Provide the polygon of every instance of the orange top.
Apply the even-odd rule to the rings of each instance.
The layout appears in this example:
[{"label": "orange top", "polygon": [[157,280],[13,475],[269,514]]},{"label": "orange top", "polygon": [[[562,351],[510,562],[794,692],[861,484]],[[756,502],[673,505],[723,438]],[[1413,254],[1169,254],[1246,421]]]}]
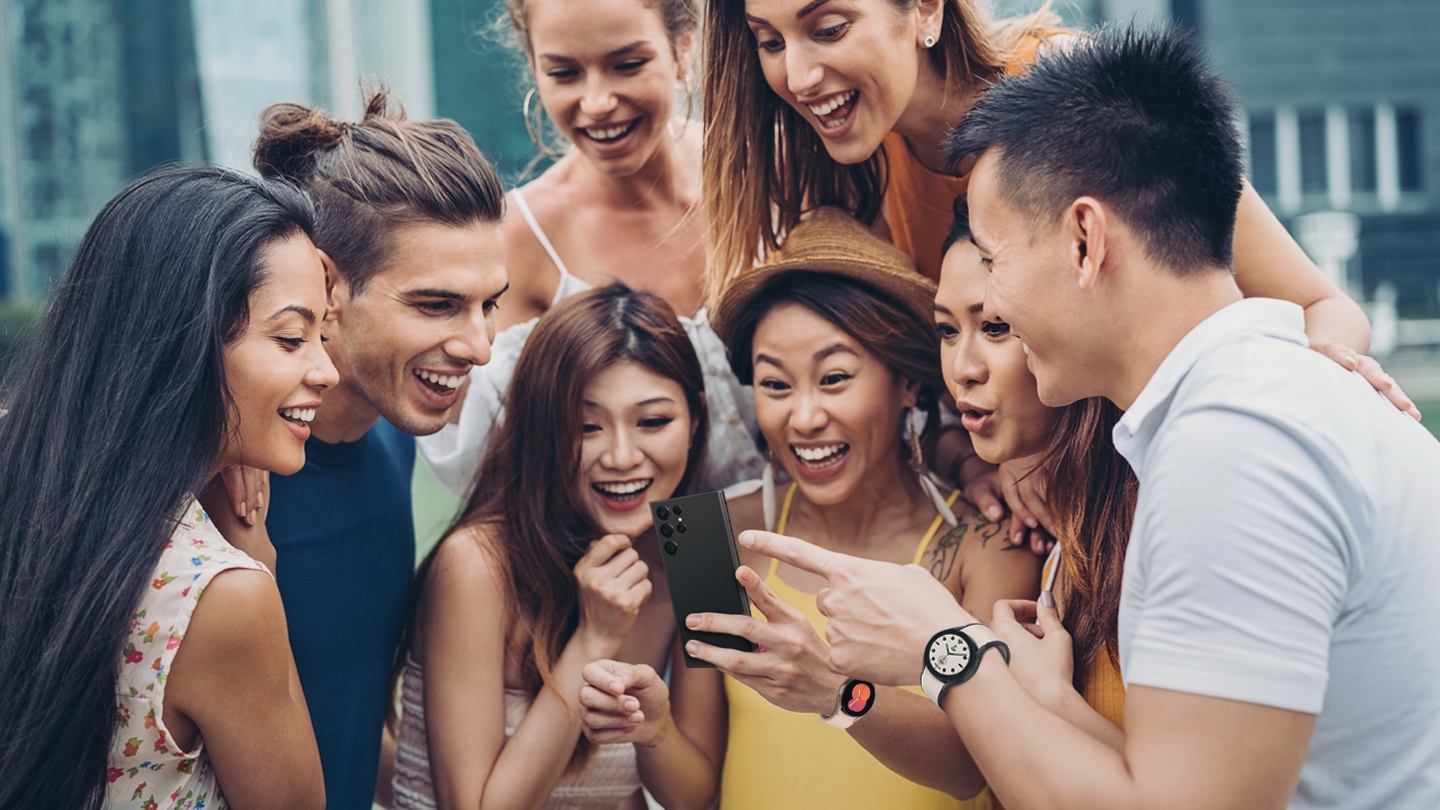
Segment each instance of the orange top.
[{"label": "orange top", "polygon": [[[919,163],[901,134],[890,132],[883,141],[888,163],[888,183],[883,206],[883,214],[889,226],[892,243],[913,258],[921,273],[938,283],[941,263],[941,248],[952,224],[953,201],[967,192],[968,174],[958,177],[934,172]],[[1020,75],[1034,59],[1043,37],[1051,33],[1046,31],[1022,39],[1005,67],[1006,75]]]}]

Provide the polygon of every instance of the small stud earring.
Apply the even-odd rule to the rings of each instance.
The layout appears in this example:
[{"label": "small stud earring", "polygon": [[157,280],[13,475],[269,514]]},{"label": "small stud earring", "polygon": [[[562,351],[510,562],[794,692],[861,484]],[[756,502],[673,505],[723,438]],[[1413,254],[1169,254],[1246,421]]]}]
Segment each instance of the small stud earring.
[{"label": "small stud earring", "polygon": [[934,46],[936,41],[934,36],[926,36],[924,40],[924,47],[928,49]]}]

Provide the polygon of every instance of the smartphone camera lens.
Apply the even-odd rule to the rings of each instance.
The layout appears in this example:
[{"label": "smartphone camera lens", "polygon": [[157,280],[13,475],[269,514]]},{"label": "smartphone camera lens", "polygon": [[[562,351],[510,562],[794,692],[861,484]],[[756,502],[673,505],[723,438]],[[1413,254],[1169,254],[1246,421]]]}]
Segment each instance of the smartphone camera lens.
[{"label": "smartphone camera lens", "polygon": [[664,505],[657,507],[656,514],[662,521],[668,519],[670,515],[669,510]]},{"label": "smartphone camera lens", "polygon": [[673,534],[673,529],[668,523],[662,523],[659,527],[660,533],[665,537],[671,537]]},{"label": "smartphone camera lens", "polygon": [[667,540],[663,546],[665,552],[671,555],[678,553],[678,545],[672,540]]},{"label": "smartphone camera lens", "polygon": [[686,532],[686,526],[683,524],[677,524],[676,529],[678,532],[682,534]]},{"label": "smartphone camera lens", "polygon": [[682,506],[676,505],[673,509],[675,515],[680,515],[683,513]]}]

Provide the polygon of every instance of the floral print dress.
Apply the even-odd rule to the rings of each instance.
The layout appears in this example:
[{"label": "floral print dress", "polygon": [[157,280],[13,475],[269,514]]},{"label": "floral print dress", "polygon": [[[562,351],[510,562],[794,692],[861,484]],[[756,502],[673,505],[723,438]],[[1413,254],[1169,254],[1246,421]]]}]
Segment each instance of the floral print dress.
[{"label": "floral print dress", "polygon": [[123,654],[117,686],[118,727],[108,759],[106,808],[133,808],[137,810],[214,810],[227,807],[201,740],[197,740],[193,751],[184,751],[172,742],[162,720],[164,691],[170,668],[203,590],[218,573],[233,568],[269,570],[227,542],[194,498],[168,542],[131,623]]}]

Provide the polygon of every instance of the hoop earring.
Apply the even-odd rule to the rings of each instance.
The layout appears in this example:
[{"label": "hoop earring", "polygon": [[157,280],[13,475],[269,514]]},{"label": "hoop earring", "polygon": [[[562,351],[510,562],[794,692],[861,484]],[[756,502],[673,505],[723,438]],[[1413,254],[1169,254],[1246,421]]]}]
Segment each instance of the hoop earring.
[{"label": "hoop earring", "polygon": [[537,92],[537,88],[532,87],[525,96],[522,107],[522,114],[528,134],[540,155],[556,160],[563,157],[564,153],[545,143],[543,136],[544,122],[544,112],[543,105],[537,105],[536,115],[532,116],[531,109],[532,102]]},{"label": "hoop earring", "polygon": [[924,40],[924,47],[928,49],[934,46],[936,42],[935,36],[929,36],[927,35]]},{"label": "hoop earring", "polygon": [[930,498],[934,507],[950,527],[958,526],[958,520],[942,495],[933,478],[924,465],[920,438],[929,420],[929,415],[913,406],[909,410],[907,416],[911,454],[910,460],[912,468],[917,474],[921,487]]},{"label": "hoop earring", "polygon": [[765,529],[769,532],[774,532],[776,524],[775,464],[774,451],[767,451],[767,462],[762,472],[762,505]]}]

